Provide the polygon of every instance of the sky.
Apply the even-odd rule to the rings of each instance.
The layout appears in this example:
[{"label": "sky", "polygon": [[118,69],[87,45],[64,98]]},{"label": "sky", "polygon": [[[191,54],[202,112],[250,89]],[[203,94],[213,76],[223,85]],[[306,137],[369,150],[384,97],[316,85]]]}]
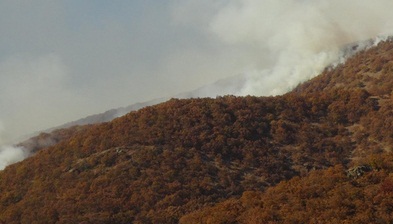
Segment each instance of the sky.
[{"label": "sky", "polygon": [[197,88],[234,75],[244,75],[247,80],[243,87],[231,93],[237,95],[272,95],[281,94],[319,73],[325,67],[340,60],[340,47],[346,44],[386,34],[392,30],[393,16],[391,12],[393,0],[349,0],[345,1],[329,0],[172,0],[162,1],[152,0],[114,1],[94,0],[2,0],[0,4],[0,145],[36,131],[42,130],[106,110],[162,97],[168,97]]},{"label": "sky", "polygon": [[222,69],[219,64],[224,63],[225,57],[221,59],[221,49],[201,29],[205,29],[192,21],[186,21],[182,18],[188,7],[199,7],[199,3],[195,1],[194,6],[181,6],[174,1],[90,1],[16,0],[0,2],[0,28],[1,32],[0,45],[0,118],[3,128],[3,140],[61,124],[79,118],[106,110],[162,97],[166,97],[199,87],[205,84],[235,73],[234,67]]}]

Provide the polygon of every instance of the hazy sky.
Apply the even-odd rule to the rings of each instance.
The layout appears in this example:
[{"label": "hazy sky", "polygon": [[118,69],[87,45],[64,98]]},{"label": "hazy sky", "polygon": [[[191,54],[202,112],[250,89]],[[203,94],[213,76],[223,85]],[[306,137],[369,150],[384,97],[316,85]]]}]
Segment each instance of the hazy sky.
[{"label": "hazy sky", "polygon": [[[214,4],[206,8],[207,1],[174,1],[138,0],[134,1],[78,0],[66,0],[62,1],[50,0],[5,0],[0,2],[0,117],[4,130],[3,136],[25,133],[42,129],[113,108],[123,106],[164,96],[169,96],[198,87],[221,78],[239,73],[234,66],[220,66],[224,63],[232,63],[233,58],[220,47],[218,42],[211,38],[203,23],[205,13],[210,14],[210,10],[214,11]],[[197,13],[192,11],[203,9]]]},{"label": "hazy sky", "polygon": [[0,128],[3,140],[57,125],[105,110],[165,96],[170,96],[193,89],[226,77],[246,73],[251,81],[239,94],[249,94],[262,95],[279,93],[310,77],[337,58],[337,47],[349,42],[373,37],[391,29],[393,4],[391,0],[344,0],[307,0],[172,0],[164,1],[150,0],[114,1],[100,0],[2,0],[0,6]]}]

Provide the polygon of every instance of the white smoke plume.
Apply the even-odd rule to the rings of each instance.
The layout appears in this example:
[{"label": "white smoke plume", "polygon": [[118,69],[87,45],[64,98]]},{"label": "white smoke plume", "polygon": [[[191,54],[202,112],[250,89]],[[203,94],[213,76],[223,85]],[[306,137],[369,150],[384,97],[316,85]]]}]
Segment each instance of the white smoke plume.
[{"label": "white smoke plume", "polygon": [[18,162],[28,157],[29,155],[28,151],[22,147],[18,147],[5,144],[4,143],[3,139],[2,134],[4,130],[3,126],[0,122],[0,170],[2,170],[7,166],[14,163]]},{"label": "white smoke plume", "polygon": [[348,0],[344,1],[334,0],[263,0],[230,0],[218,11],[209,25],[210,29],[219,39],[230,47],[254,48],[260,52],[259,57],[261,64],[269,60],[270,65],[263,67],[254,66],[243,71],[247,80],[244,86],[237,94],[242,95],[275,95],[285,93],[301,82],[305,81],[317,75],[327,66],[341,61],[344,52],[340,51],[345,45],[359,41],[363,41],[377,36],[391,34],[393,30],[393,14],[391,10],[393,6],[393,1],[387,0],[368,1],[364,0]]},{"label": "white smoke plume", "polygon": [[7,146],[0,146],[0,170],[2,170],[7,166],[14,163],[21,161],[26,158],[28,157],[28,153],[21,147]]}]

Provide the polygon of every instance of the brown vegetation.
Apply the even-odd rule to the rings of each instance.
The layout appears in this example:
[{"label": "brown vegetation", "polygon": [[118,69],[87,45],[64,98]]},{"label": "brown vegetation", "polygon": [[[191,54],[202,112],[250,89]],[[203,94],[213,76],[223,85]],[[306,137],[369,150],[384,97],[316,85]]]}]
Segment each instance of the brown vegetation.
[{"label": "brown vegetation", "polygon": [[[41,134],[29,144],[37,153],[24,161],[10,166],[0,173],[0,223],[179,223],[238,223],[338,223],[342,222],[379,223],[392,222],[390,199],[393,187],[391,155],[393,118],[392,73],[393,43],[387,42],[367,51],[359,53],[338,68],[327,70],[320,76],[296,88],[293,92],[277,97],[241,97],[227,96],[214,99],[201,99],[173,100],[131,113],[107,123],[57,131],[51,134]],[[345,169],[364,164],[373,169],[356,179],[345,175]],[[53,139],[49,144],[44,144],[46,139]]]}]

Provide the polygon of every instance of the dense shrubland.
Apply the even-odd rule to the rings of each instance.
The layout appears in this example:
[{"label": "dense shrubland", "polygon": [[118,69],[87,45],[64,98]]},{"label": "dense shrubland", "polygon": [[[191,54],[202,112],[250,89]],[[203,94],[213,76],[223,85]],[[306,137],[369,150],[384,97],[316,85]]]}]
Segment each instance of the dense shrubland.
[{"label": "dense shrubland", "polygon": [[[24,144],[38,151],[35,155],[0,172],[0,223],[176,223],[180,221],[184,223],[335,223],[339,222],[384,223],[392,221],[389,209],[393,208],[389,201],[393,190],[391,151],[393,140],[393,100],[391,96],[393,80],[391,59],[393,54],[392,43],[386,42],[365,52],[358,53],[345,64],[333,69],[328,69],[321,75],[282,96],[272,97],[243,97],[227,96],[214,99],[175,99],[131,113],[106,123],[56,131],[50,134],[43,134]],[[373,168],[357,179],[346,176],[345,172],[348,168],[364,164]]]}]

